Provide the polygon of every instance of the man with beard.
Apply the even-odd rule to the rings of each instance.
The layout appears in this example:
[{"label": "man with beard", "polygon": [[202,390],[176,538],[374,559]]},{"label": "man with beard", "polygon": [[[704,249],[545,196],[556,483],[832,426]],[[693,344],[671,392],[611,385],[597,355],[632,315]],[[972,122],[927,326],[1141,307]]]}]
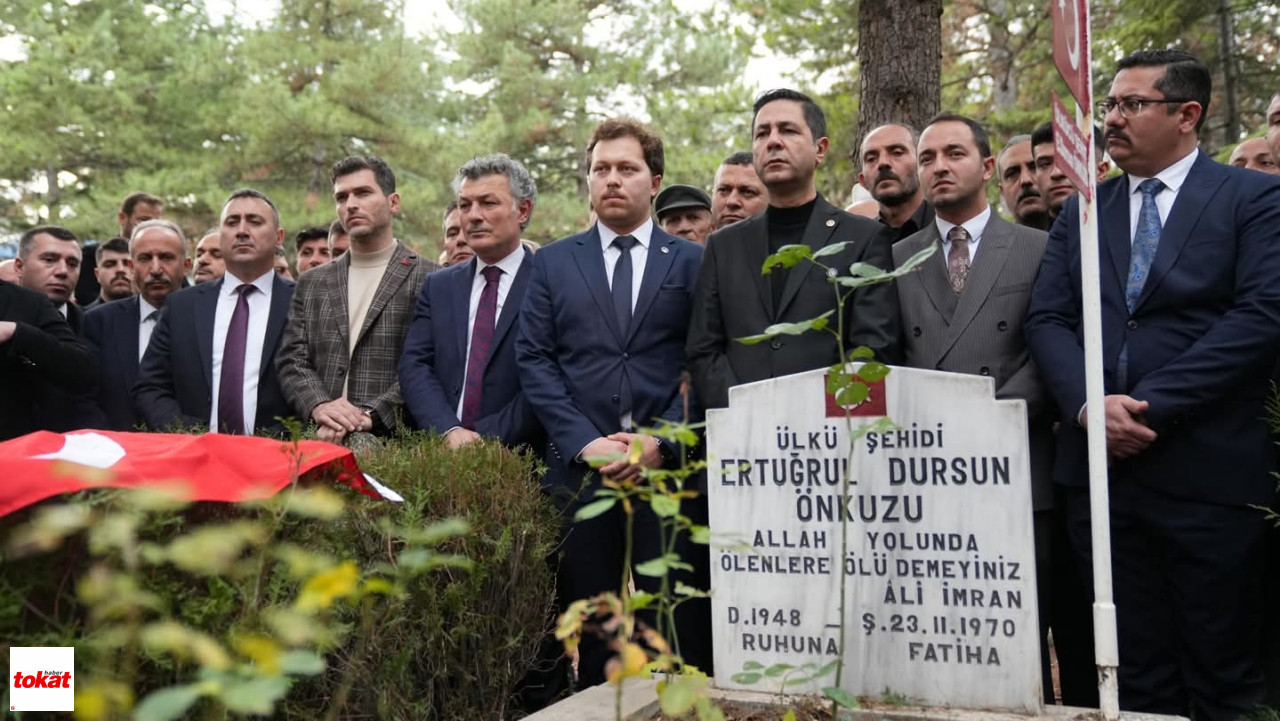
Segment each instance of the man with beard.
[{"label": "man with beard", "polygon": [[222,278],[225,272],[225,266],[220,245],[220,233],[216,228],[209,231],[200,239],[195,248],[195,265],[192,278],[196,285]]},{"label": "man with beard", "polygon": [[85,338],[97,353],[100,375],[97,402],[106,419],[106,429],[131,432],[139,424],[133,402],[132,388],[138,377],[139,364],[149,344],[161,311],[170,295],[179,289],[191,263],[185,254],[186,240],[179,227],[167,220],[148,220],[136,227],[128,249],[139,294],[89,310],[85,317]]},{"label": "man with beard", "polygon": [[1046,231],[1049,226],[1049,211],[1036,183],[1035,166],[1031,148],[1031,136],[1024,134],[1011,137],[997,158],[998,181],[1004,206],[1018,224]]},{"label": "man with beard", "polygon": [[294,283],[277,277],[274,271],[275,250],[284,241],[276,207],[268,197],[255,189],[243,189],[233,192],[224,205],[220,219],[220,239],[226,271],[222,279],[185,289],[168,297],[139,368],[139,381],[134,385],[135,406],[140,418],[154,431],[205,426],[215,432],[242,435],[264,432],[279,436],[286,431],[281,419],[293,416],[276,380],[274,357],[287,319]]},{"label": "man with beard", "polygon": [[98,245],[95,252],[96,265],[94,271],[100,290],[98,297],[84,308],[87,311],[111,301],[123,299],[131,296],[135,293],[132,272],[132,265],[128,242],[125,238],[116,237]]},{"label": "man with beard", "polygon": [[768,191],[754,170],[752,154],[748,151],[733,152],[718,168],[714,177],[711,203],[712,225],[716,231],[739,221],[749,218],[764,210],[768,204]]},{"label": "man with beard", "polygon": [[394,172],[378,157],[351,156],[337,162],[330,171],[336,209],[352,245],[348,253],[301,276],[276,364],[284,395],[299,417],[315,422],[320,439],[338,444],[356,432],[391,433],[400,426],[403,407],[398,376],[398,363],[418,292],[427,273],[436,267],[394,238],[392,217],[401,210]]},{"label": "man with beard", "polygon": [[864,138],[859,155],[861,170],[857,180],[872,196],[879,205],[879,221],[895,231],[894,240],[900,240],[930,225],[934,217],[933,208],[925,199],[920,186],[916,153],[920,134],[909,126],[898,124],[887,124],[874,129]]}]

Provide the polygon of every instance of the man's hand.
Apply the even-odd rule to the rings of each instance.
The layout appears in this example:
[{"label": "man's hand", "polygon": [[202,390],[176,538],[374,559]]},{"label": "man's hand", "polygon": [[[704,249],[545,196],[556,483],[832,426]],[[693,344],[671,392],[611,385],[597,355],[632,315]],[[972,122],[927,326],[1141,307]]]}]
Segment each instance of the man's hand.
[{"label": "man's hand", "polygon": [[451,430],[443,437],[449,449],[456,449],[479,441],[483,438],[478,434],[466,428],[459,427]]},{"label": "man's hand", "polygon": [[330,443],[341,445],[347,434],[345,430],[336,430],[324,425],[318,426],[316,435],[319,440]]},{"label": "man's hand", "polygon": [[607,472],[607,469],[619,467],[619,463],[626,467],[625,455],[629,452],[629,445],[615,440],[611,438],[599,438],[593,441],[581,452],[580,456],[583,461],[589,463],[595,458],[606,458],[618,456],[622,456],[621,460],[609,462],[598,471],[604,476],[616,478],[615,474]]},{"label": "man's hand", "polygon": [[621,432],[608,436],[607,440],[614,441],[624,444],[626,449],[624,453],[629,455],[633,442],[638,442],[642,448],[639,463],[631,464],[630,459],[625,457],[607,465],[600,470],[602,474],[618,480],[630,480],[640,475],[642,468],[659,468],[662,464],[662,458],[656,438],[645,435]]},{"label": "man's hand", "polygon": [[[1146,425],[1144,415],[1150,404],[1145,401],[1139,401],[1127,395],[1107,395],[1104,400],[1104,415],[1108,455],[1114,458],[1122,459],[1132,457],[1143,451],[1156,440],[1157,434]],[[1087,407],[1081,416],[1081,426],[1088,428],[1089,414]]]},{"label": "man's hand", "polygon": [[16,331],[16,323],[11,321],[0,321],[0,343],[6,343],[12,338]]},{"label": "man's hand", "polygon": [[312,412],[311,417],[319,426],[340,432],[344,435],[351,432],[372,430],[372,420],[368,415],[345,399],[340,398],[316,406]]}]

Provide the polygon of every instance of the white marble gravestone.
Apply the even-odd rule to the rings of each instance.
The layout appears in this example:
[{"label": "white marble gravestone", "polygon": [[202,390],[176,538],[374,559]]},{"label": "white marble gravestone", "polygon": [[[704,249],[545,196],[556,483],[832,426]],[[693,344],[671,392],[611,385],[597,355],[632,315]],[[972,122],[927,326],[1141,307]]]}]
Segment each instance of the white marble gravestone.
[{"label": "white marble gravestone", "polygon": [[[854,441],[849,496],[842,500],[840,482],[850,453],[844,413],[825,392],[825,369],[731,388],[729,408],[707,413],[709,507],[714,546],[712,552],[713,625],[717,686],[777,691],[778,679],[765,678],[749,688],[730,679],[747,662],[823,665],[839,656],[839,573],[847,576],[846,668],[841,686],[853,694],[879,697],[886,689],[927,705],[1033,711],[1042,708],[1029,461],[1025,412],[1022,401],[995,401],[990,378],[893,367],[888,379],[873,385],[870,399],[853,410],[853,425],[862,426],[888,417],[898,428]],[[788,692],[813,692],[834,682],[830,677],[812,684],[787,687]],[[848,515],[848,554],[841,555],[841,514]]]}]

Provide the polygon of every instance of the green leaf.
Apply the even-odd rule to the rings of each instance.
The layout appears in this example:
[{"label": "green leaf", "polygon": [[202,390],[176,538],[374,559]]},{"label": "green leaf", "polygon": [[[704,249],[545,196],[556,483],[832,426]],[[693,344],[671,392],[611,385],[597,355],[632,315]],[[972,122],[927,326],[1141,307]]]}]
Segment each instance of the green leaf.
[{"label": "green leaf", "polygon": [[669,564],[667,558],[663,557],[659,557],[637,565],[635,569],[636,574],[653,577],[661,577],[667,574]]},{"label": "green leaf", "polygon": [[737,341],[745,345],[753,345],[773,338],[780,335],[800,335],[811,330],[823,330],[829,323],[829,317],[836,311],[833,309],[817,317],[808,320],[791,323],[781,323],[772,325],[766,328],[764,333],[738,338]]},{"label": "green leaf", "polygon": [[267,715],[274,713],[275,703],[285,696],[290,684],[289,678],[282,676],[256,678],[238,683],[227,684],[219,693],[219,700],[228,710],[237,713]]},{"label": "green leaf", "polygon": [[743,663],[743,671],[752,671],[763,670],[765,667],[760,663],[756,661],[752,660],[748,660]]},{"label": "green leaf", "polygon": [[655,514],[661,518],[669,518],[678,514],[680,506],[679,500],[665,495],[654,495],[651,500],[650,504]]},{"label": "green leaf", "polygon": [[849,240],[824,246],[812,254],[812,258],[816,259],[823,257],[837,254],[843,251],[852,244]]},{"label": "green leaf", "polygon": [[693,708],[706,681],[695,677],[679,677],[666,685],[659,696],[660,706],[663,712],[671,716],[679,716],[685,714]]},{"label": "green leaf", "polygon": [[690,527],[690,541],[696,544],[709,545],[711,540],[711,533],[708,526],[703,526],[695,525]]},{"label": "green leaf", "polygon": [[888,277],[888,273],[880,268],[871,264],[859,262],[851,265],[849,270],[851,276],[870,279]]},{"label": "green leaf", "polygon": [[744,685],[753,685],[759,682],[762,677],[762,674],[757,672],[742,672],[731,675],[732,680],[736,683]]},{"label": "green leaf", "polygon": [[795,667],[791,665],[783,663],[779,663],[768,667],[764,672],[765,676],[772,678],[776,678],[781,676],[789,671],[793,670]]},{"label": "green leaf", "polygon": [[696,703],[697,717],[698,721],[727,721],[724,712],[720,709],[712,705],[711,701],[706,696],[700,696]]},{"label": "green leaf", "polygon": [[936,252],[938,247],[936,244],[931,244],[915,254],[897,267],[893,272],[894,277],[898,277],[912,271]]},{"label": "green leaf", "polygon": [[836,659],[818,668],[814,673],[812,678],[817,679],[821,678],[831,674],[837,670],[841,662],[840,659]]},{"label": "green leaf", "polygon": [[859,707],[857,699],[847,691],[839,687],[830,686],[820,689],[823,695],[841,706],[848,708],[855,709]]},{"label": "green leaf", "polygon": [[871,361],[863,364],[858,370],[856,374],[857,376],[868,383],[874,383],[884,379],[889,375],[890,370],[888,366],[882,363]]},{"label": "green leaf", "polygon": [[789,709],[784,715],[781,721],[797,721],[796,713],[793,709]]},{"label": "green leaf", "polygon": [[780,265],[785,268],[790,268],[796,265],[802,260],[812,257],[812,252],[809,246],[801,244],[783,245],[777,252],[767,257],[762,266],[762,274],[770,274],[775,266]]},{"label": "green leaf", "polygon": [[134,708],[133,715],[134,721],[167,721],[181,717],[197,701],[201,694],[199,689],[193,685],[184,685],[160,689],[149,694]]},{"label": "green leaf", "polygon": [[582,507],[575,514],[574,521],[577,522],[594,518],[601,515],[609,510],[616,504],[616,498],[605,498],[607,499],[597,500]]},{"label": "green leaf", "polygon": [[296,650],[287,652],[281,655],[278,660],[281,672],[288,675],[314,675],[323,672],[326,667],[326,662],[321,656],[311,651]]},{"label": "green leaf", "polygon": [[849,360],[871,359],[874,358],[874,351],[870,348],[866,346],[858,346],[849,352]]},{"label": "green leaf", "polygon": [[658,599],[657,595],[642,590],[638,590],[630,596],[628,600],[628,611],[644,610],[653,604]]},{"label": "green leaf", "polygon": [[845,407],[859,404],[867,400],[871,389],[864,383],[852,383],[840,389],[835,393],[835,397],[838,404]]}]

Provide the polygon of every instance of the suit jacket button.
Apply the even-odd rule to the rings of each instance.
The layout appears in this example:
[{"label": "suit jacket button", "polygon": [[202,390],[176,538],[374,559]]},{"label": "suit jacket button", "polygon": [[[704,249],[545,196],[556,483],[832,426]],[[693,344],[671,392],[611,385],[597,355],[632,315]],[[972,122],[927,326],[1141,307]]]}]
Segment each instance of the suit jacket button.
[{"label": "suit jacket button", "polygon": [[997,329],[1000,331],[1005,331],[1008,327],[1008,323],[1005,321],[1000,321],[997,325]]},{"label": "suit jacket button", "polygon": [[990,368],[985,366],[979,369],[979,374],[985,376],[990,376]]},{"label": "suit jacket button", "polygon": [[618,395],[614,395],[611,399],[613,403],[618,403],[620,402],[620,398]]},{"label": "suit jacket button", "polygon": [[913,327],[912,333],[914,337],[920,337],[922,334],[922,329],[919,326]]},{"label": "suit jacket button", "polygon": [[629,360],[630,356],[629,357],[629,353],[624,353],[623,356],[624,360]]},{"label": "suit jacket button", "polygon": [[775,339],[771,342],[770,346],[773,350],[777,350],[781,349],[783,344],[780,340]]},{"label": "suit jacket button", "polygon": [[1131,319],[1126,322],[1126,328],[1130,330],[1136,330],[1138,327],[1137,321]]}]

